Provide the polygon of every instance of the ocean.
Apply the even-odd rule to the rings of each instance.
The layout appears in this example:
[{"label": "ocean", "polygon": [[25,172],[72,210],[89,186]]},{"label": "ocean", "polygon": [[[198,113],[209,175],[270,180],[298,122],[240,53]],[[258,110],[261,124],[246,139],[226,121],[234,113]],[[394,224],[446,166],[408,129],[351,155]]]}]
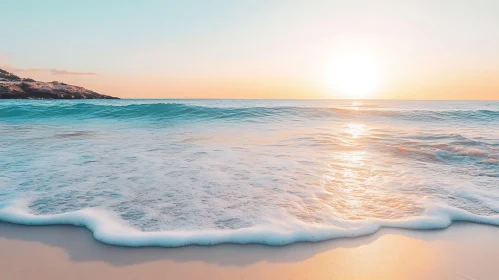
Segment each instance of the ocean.
[{"label": "ocean", "polygon": [[499,101],[251,100],[0,100],[0,221],[29,225],[74,225],[89,228],[95,239],[108,244],[126,246],[160,246],[209,245],[223,243],[282,245],[303,241],[315,241],[372,234],[382,227],[416,229],[438,229],[447,227],[454,221],[465,221],[499,226]]}]

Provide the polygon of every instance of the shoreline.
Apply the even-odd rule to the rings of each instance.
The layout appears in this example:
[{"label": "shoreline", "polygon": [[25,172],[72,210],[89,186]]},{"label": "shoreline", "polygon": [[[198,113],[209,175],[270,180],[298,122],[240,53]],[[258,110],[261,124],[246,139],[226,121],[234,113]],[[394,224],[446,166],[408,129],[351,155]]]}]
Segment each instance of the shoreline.
[{"label": "shoreline", "polygon": [[454,223],[465,222],[495,226],[499,226],[499,215],[487,216],[482,216],[470,213],[464,210],[448,206],[434,206],[427,210],[427,215],[398,220],[374,220],[349,230],[335,228],[315,227],[311,225],[305,228],[299,228],[292,231],[280,231],[270,227],[259,227],[245,228],[226,231],[207,230],[197,231],[167,231],[143,232],[130,227],[108,216],[105,212],[101,212],[97,209],[88,209],[49,215],[36,215],[30,213],[25,201],[19,201],[0,210],[0,222],[31,226],[68,226],[83,227],[90,232],[94,239],[103,244],[126,247],[157,247],[174,248],[188,246],[211,246],[223,244],[235,244],[244,245],[248,244],[276,246],[283,246],[303,242],[317,242],[347,238],[355,238],[374,234],[384,228],[393,229],[424,230],[433,230],[446,229]]},{"label": "shoreline", "polygon": [[284,246],[222,244],[213,246],[189,246],[177,248],[144,247],[132,248],[107,245],[94,240],[89,230],[73,226],[28,226],[0,223],[0,279],[140,279],[179,279],[202,278],[231,279],[398,279],[495,279],[499,272],[499,267],[495,263],[499,250],[499,244],[495,242],[499,233],[499,227],[461,222],[456,222],[447,229],[439,230],[414,230],[382,228],[376,234],[352,238],[343,238],[318,242],[301,242]]}]

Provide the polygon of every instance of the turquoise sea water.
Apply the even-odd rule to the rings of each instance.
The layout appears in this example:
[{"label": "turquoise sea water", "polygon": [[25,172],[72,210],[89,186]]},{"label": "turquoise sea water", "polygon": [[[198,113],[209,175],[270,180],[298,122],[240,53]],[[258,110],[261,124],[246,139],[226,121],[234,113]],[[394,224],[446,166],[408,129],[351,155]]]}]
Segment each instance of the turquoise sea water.
[{"label": "turquoise sea water", "polygon": [[382,226],[422,229],[447,227],[454,219],[499,225],[499,102],[439,101],[243,100],[102,100],[82,101],[0,100],[0,220],[30,225],[69,224],[84,226],[93,231],[95,238],[105,243],[128,246],[179,246],[191,244],[250,243],[282,245],[300,241],[314,241],[373,233]]}]

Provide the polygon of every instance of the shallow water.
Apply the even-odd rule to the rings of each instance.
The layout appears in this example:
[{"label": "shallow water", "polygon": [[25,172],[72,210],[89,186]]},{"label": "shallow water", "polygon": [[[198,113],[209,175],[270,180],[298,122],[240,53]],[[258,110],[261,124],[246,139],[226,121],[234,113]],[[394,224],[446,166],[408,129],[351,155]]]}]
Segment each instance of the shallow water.
[{"label": "shallow water", "polygon": [[26,224],[72,224],[86,226],[93,231],[96,238],[106,243],[131,246],[178,246],[190,244],[243,243],[287,244],[298,241],[313,241],[372,233],[382,226],[418,228],[439,228],[447,226],[454,220],[466,220],[499,225],[499,102],[430,101],[246,100],[103,100],[81,101],[1,100],[0,105],[0,220]]}]

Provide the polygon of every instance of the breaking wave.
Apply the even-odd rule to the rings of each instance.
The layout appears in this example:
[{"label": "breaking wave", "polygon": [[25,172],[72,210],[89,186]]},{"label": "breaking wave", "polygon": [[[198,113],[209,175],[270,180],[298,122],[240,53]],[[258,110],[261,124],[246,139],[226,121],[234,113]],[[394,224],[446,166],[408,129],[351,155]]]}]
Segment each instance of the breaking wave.
[{"label": "breaking wave", "polygon": [[349,107],[289,107],[285,106],[273,107],[214,107],[176,103],[133,104],[129,105],[104,105],[74,102],[61,105],[19,104],[12,106],[3,106],[0,102],[0,118],[5,119],[38,119],[61,118],[96,119],[102,118],[127,120],[125,119],[166,120],[188,120],[233,119],[240,120],[298,116],[316,118],[345,117],[377,117],[398,118],[406,120],[414,119],[432,121],[458,121],[462,120],[491,122],[499,120],[499,110],[442,110],[436,111],[417,109],[406,109],[402,110],[384,109],[377,106]]}]

